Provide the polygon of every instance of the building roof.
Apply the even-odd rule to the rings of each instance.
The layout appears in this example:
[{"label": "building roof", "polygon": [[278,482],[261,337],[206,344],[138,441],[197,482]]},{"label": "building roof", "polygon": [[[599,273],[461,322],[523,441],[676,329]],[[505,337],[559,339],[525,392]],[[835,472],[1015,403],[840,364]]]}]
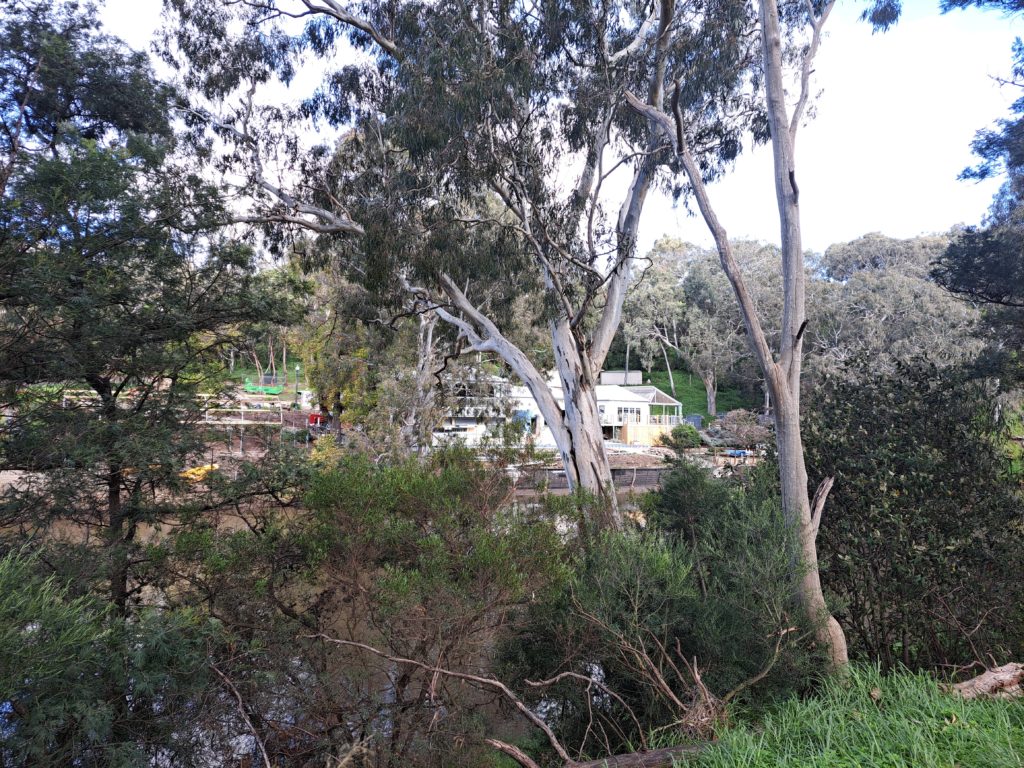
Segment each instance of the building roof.
[{"label": "building roof", "polygon": [[621,387],[640,397],[646,402],[651,404],[675,406],[681,406],[681,402],[652,385],[635,386],[629,386]]}]

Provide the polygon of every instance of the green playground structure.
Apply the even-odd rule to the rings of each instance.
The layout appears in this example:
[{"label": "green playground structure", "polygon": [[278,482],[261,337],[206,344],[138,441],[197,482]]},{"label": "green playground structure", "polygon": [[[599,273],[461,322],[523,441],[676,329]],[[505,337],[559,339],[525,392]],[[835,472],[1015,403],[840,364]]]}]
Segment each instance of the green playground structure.
[{"label": "green playground structure", "polygon": [[260,385],[252,383],[251,379],[246,379],[244,385],[244,390],[246,393],[253,394],[279,395],[284,391],[284,387],[279,385]]}]

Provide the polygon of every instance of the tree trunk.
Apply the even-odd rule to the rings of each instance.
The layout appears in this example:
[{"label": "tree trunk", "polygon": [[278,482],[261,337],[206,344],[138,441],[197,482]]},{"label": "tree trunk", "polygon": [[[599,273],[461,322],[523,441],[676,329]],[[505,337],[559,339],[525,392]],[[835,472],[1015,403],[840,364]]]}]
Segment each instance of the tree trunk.
[{"label": "tree trunk", "polygon": [[625,360],[624,373],[624,383],[628,383],[628,376],[630,368],[630,358],[631,346],[629,341],[627,341],[626,344]]},{"label": "tree trunk", "polygon": [[713,371],[701,375],[701,378],[705,388],[706,393],[707,411],[711,420],[717,417],[717,380]]},{"label": "tree trunk", "polygon": [[666,347],[664,343],[660,343],[669,379],[670,387],[673,398],[676,397],[676,389],[674,383],[674,379]]},{"label": "tree trunk", "polygon": [[449,277],[442,275],[439,281],[452,305],[465,315],[464,319],[435,304],[433,309],[441,319],[459,328],[473,350],[494,352],[500,356],[530,391],[553,437],[565,470],[570,490],[582,489],[592,494],[602,502],[591,518],[598,528],[622,528],[623,520],[618,508],[603,438],[595,387],[596,365],[592,358],[582,355],[568,320],[564,318],[552,319],[549,324],[557,372],[563,388],[564,409],[560,408],[547,380],[525,354],[502,334],[496,324],[473,305],[459,287]]},{"label": "tree trunk", "polygon": [[[802,104],[806,102],[806,78],[792,124],[787,115],[782,75],[783,59],[779,14],[776,0],[761,0],[760,9],[768,121],[771,131],[776,197],[779,209],[784,297],[780,360],[770,376],[775,414],[783,509],[788,525],[799,543],[801,563],[798,594],[803,611],[816,623],[816,639],[828,652],[833,670],[844,668],[848,663],[847,645],[842,628],[828,611],[821,586],[816,545],[817,525],[812,523],[805,462],[800,430],[800,382],[803,334],[805,327],[805,272],[801,236],[798,187],[795,172],[795,134]],[[808,72],[829,4],[814,29],[814,43],[805,55],[804,72]]]},{"label": "tree trunk", "polygon": [[804,612],[814,623],[816,640],[827,652],[833,669],[842,669],[849,663],[846,639],[842,628],[828,610],[821,585],[816,543],[818,521],[813,520],[808,492],[808,483],[800,430],[800,414],[786,394],[774,395],[776,435],[783,511],[786,524],[792,533],[798,548],[793,566],[799,575],[797,587],[799,602]]},{"label": "tree trunk", "polygon": [[551,331],[556,368],[562,385],[564,410],[563,421],[565,429],[561,436],[552,430],[572,488],[583,490],[593,495],[601,502],[594,521],[601,528],[622,528],[623,520],[619,512],[603,437],[595,384],[590,361],[582,357],[569,324],[564,318],[551,321]]},{"label": "tree trunk", "polygon": [[418,451],[431,445],[433,434],[434,422],[432,418],[436,393],[432,378],[432,364],[434,357],[434,330],[438,316],[432,312],[419,314],[418,356],[415,374],[413,400],[400,430],[403,441],[410,450]]},{"label": "tree trunk", "polygon": [[109,527],[108,534],[108,544],[110,556],[108,577],[110,598],[118,615],[122,617],[127,616],[128,576],[128,556],[125,538],[125,521],[120,491],[123,474],[123,469],[112,460],[108,466],[107,485],[107,510]]}]

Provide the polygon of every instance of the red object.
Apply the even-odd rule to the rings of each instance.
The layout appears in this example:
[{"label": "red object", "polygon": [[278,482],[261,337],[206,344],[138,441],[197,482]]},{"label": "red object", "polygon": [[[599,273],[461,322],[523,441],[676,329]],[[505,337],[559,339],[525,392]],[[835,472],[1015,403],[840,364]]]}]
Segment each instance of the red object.
[{"label": "red object", "polygon": [[326,420],[324,415],[320,413],[311,413],[308,418],[308,425],[312,427],[313,426],[323,426]]}]

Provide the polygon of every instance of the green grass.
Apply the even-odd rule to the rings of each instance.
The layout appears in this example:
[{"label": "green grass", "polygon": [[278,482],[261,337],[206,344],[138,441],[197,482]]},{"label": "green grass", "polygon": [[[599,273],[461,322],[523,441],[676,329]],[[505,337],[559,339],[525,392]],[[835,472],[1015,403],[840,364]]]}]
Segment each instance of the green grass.
[{"label": "green grass", "polygon": [[792,699],[768,711],[757,723],[739,725],[722,733],[718,744],[685,764],[689,768],[1018,768],[1024,765],[1024,701],[965,701],[943,692],[932,678],[905,672],[882,675],[875,668],[855,667],[848,681],[828,681],[816,696],[802,700]]},{"label": "green grass", "polygon": [[[706,395],[703,383],[700,378],[684,371],[673,371],[676,388],[676,397],[683,405],[683,415],[700,414],[708,418]],[[719,415],[738,408],[758,410],[759,402],[752,402],[738,390],[720,388],[717,397],[717,409]],[[652,384],[671,396],[668,373],[662,369],[643,373],[644,384],[649,379]]]}]

